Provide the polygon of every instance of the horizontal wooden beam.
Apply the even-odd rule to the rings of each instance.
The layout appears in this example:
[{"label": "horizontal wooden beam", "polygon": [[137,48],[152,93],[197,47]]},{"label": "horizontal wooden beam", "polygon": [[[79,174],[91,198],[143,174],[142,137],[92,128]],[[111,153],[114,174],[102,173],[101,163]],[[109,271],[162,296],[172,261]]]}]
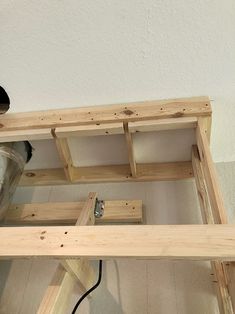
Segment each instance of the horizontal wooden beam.
[{"label": "horizontal wooden beam", "polygon": [[119,123],[94,124],[90,125],[86,125],[67,127],[59,127],[55,129],[55,133],[58,138],[70,137],[89,136],[96,136],[109,135],[124,134],[123,125],[123,124],[119,122]]},{"label": "horizontal wooden beam", "polygon": [[130,122],[128,125],[130,133],[145,132],[161,131],[168,130],[185,129],[196,128],[197,124],[197,117],[184,117],[180,118],[174,118],[166,119],[152,120],[142,121]]},{"label": "horizontal wooden beam", "polygon": [[[79,216],[84,205],[84,202],[61,202],[57,203],[41,203],[19,204],[12,204],[6,214],[4,222],[8,224],[75,224]],[[113,200],[111,201],[105,201],[104,215],[100,218],[96,218],[96,223],[114,223],[118,222],[127,223],[140,223],[143,221],[142,208],[142,200]]]},{"label": "horizontal wooden beam", "polygon": [[[117,122],[115,123],[109,123],[74,126],[62,127],[57,127],[56,129],[51,129],[47,128],[43,129],[32,129],[20,130],[4,131],[0,131],[0,142],[11,142],[29,140],[27,141],[53,139],[52,130],[53,130],[57,138],[79,137],[96,136],[106,136],[111,135],[124,134],[123,123]],[[174,118],[154,120],[138,121],[129,123],[129,130],[131,133],[140,132],[147,132],[167,130],[184,129],[192,128],[196,128],[197,124],[197,117],[184,117],[182,118]],[[209,128],[207,132],[210,132]]]},{"label": "horizontal wooden beam", "polygon": [[83,226],[31,227],[0,227],[0,234],[1,241],[0,250],[0,258],[29,258],[42,257],[63,259],[74,258],[88,258],[95,259],[122,258],[126,257],[130,258],[163,259],[221,260],[226,261],[235,260],[235,225],[230,225],[168,225],[128,226]]},{"label": "horizontal wooden beam", "polygon": [[42,185],[52,185],[78,183],[120,182],[156,181],[175,180],[185,179],[193,177],[193,174],[191,161],[187,161],[183,162],[154,163],[144,164],[137,164],[137,169],[138,177],[132,177],[129,165],[113,165],[103,166],[81,167],[74,167],[73,178],[73,182],[69,182],[66,178],[63,169],[60,168],[52,169],[28,170],[24,172],[19,183],[21,186]]},{"label": "horizontal wooden beam", "polygon": [[116,104],[112,105],[98,106],[77,108],[52,110],[35,112],[17,113],[11,113],[1,116],[0,129],[3,131],[51,128],[55,128],[68,126],[91,125],[89,124],[107,123],[126,122],[146,120],[163,119],[168,118],[210,116],[211,114],[211,109],[209,97],[193,97],[179,99],[144,101],[140,102]]},{"label": "horizontal wooden beam", "polygon": [[53,139],[52,132],[51,134],[51,129],[47,128],[43,128],[45,129],[33,129],[27,130],[29,129],[23,130],[19,130],[5,131],[1,131],[1,128],[0,131],[0,143],[9,142],[25,141],[40,140],[44,140]]}]

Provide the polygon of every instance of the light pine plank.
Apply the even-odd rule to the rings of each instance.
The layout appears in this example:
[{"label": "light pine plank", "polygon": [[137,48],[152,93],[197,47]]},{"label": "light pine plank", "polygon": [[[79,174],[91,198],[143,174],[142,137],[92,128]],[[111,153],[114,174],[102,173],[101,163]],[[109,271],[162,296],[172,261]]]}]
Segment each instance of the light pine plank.
[{"label": "light pine plank", "polygon": [[82,167],[74,167],[74,172],[73,181],[69,182],[66,178],[63,169],[46,169],[25,171],[22,176],[20,182],[20,186],[53,185],[59,185],[82,183],[116,182],[143,182],[152,181],[179,180],[193,177],[192,170],[192,165],[190,161],[186,161],[184,162],[152,163],[146,164],[137,164],[137,169],[138,177],[132,177],[129,165],[116,165],[104,166]]},{"label": "light pine plank", "polygon": [[146,132],[161,131],[166,130],[187,129],[192,128],[196,128],[197,124],[197,118],[195,117],[185,117],[181,118],[173,118],[167,119],[151,120],[143,121],[129,122],[128,125],[130,133]]},{"label": "light pine plank", "polygon": [[[84,202],[60,202],[58,203],[40,203],[18,204],[11,205],[5,216],[4,222],[7,224],[67,224],[74,225],[81,212]],[[113,201],[105,201],[105,209],[102,217],[96,219],[96,223],[109,223],[107,222],[115,223],[119,222],[126,223],[140,223],[143,221],[142,204],[142,200],[115,200]]]},{"label": "light pine plank", "polygon": [[[195,179],[198,193],[199,201],[204,224],[214,224],[215,220],[210,206],[210,202],[207,191],[205,181],[204,173],[203,173],[199,156],[197,146],[193,146],[192,151],[192,162]],[[217,294],[218,304],[220,309],[220,313],[227,314],[233,314],[233,307],[231,301],[230,293],[228,289],[228,286],[226,274],[224,270],[224,264],[219,261],[212,261],[211,264],[212,271],[215,276],[215,286]]]},{"label": "light pine plank", "polygon": [[132,177],[136,177],[137,175],[137,168],[134,153],[133,142],[131,133],[129,132],[128,123],[124,123],[123,126],[124,131],[125,135],[127,148],[128,152],[128,156],[130,165],[131,173]]},{"label": "light pine plank", "polygon": [[70,109],[61,109],[44,111],[20,113],[14,113],[6,114],[1,117],[1,131],[19,130],[41,128],[53,128],[69,126],[87,125],[90,124],[105,123],[128,122],[133,121],[148,120],[180,117],[209,116],[211,115],[211,109],[209,97],[193,97],[191,98],[187,98],[163,100],[143,101],[142,102],[126,103],[112,105],[98,106]]},{"label": "light pine plank", "polygon": [[55,133],[53,129],[52,133],[54,134],[54,138],[58,153],[61,161],[62,161],[64,168],[64,172],[67,180],[72,181],[73,181],[74,169],[72,158],[68,142],[66,138],[60,138],[60,139],[55,136]]},{"label": "light pine plank", "polygon": [[0,134],[0,143],[5,142],[11,142],[22,141],[29,140],[27,141],[37,140],[52,139],[53,137],[51,133],[51,129],[50,129],[44,128],[46,129],[33,129],[29,130],[5,131],[1,131]]},{"label": "light pine plank", "polygon": [[212,158],[207,137],[203,125],[203,121],[199,119],[196,134],[197,143],[202,167],[205,176],[205,180],[207,188],[214,219],[215,223],[222,223],[226,224],[227,220],[226,209],[225,209],[221,191],[219,185],[215,168]]},{"label": "light pine plank", "polygon": [[162,225],[128,226],[83,226],[31,227],[4,227],[0,228],[0,235],[2,242],[0,249],[0,258],[38,257],[57,258],[65,259],[72,258],[87,258],[102,259],[123,257],[136,258],[162,258],[177,259],[220,260],[231,261],[235,260],[235,227],[232,225]]},{"label": "light pine plank", "polygon": [[[91,285],[94,281],[95,276],[93,267],[91,266],[89,261],[85,259],[79,259],[78,261],[74,260],[69,260],[65,259],[67,260],[62,261],[62,264],[69,274],[75,279],[79,286],[79,287],[83,293],[87,290],[87,286]],[[75,226],[79,226],[94,225],[95,221],[94,212],[97,196],[97,192],[90,192],[87,199],[83,205],[81,212],[77,219]],[[68,234],[65,232],[66,236]]]},{"label": "light pine plank", "polygon": [[68,307],[68,301],[70,298],[74,288],[74,279],[70,275],[63,267],[62,265],[59,265],[55,273],[51,282],[46,291],[37,313],[38,314],[65,314]]},{"label": "light pine plank", "polygon": [[75,225],[78,226],[94,225],[95,221],[94,211],[97,197],[97,193],[95,192],[90,192],[87,199],[84,204],[80,214]]},{"label": "light pine plank", "polygon": [[203,223],[210,224],[214,224],[214,219],[210,204],[210,201],[208,197],[205,181],[204,175],[202,171],[200,159],[197,146],[193,144],[192,151],[192,163],[193,169],[196,185],[198,197],[200,205],[201,213],[203,221]]},{"label": "light pine plank", "polygon": [[80,126],[64,127],[59,127],[55,129],[55,133],[57,137],[58,138],[86,136],[114,135],[119,134],[124,134],[123,125],[122,123],[118,122],[116,123],[109,123],[103,124],[97,123],[99,124],[85,125]]},{"label": "light pine plank", "polygon": [[[94,283],[95,277],[94,271],[88,260],[83,259],[75,260],[70,260],[66,259],[61,261],[61,265],[58,266],[53,277],[52,281],[48,287],[41,303],[39,309],[37,313],[40,314],[44,313],[50,314],[65,313],[66,309],[68,308],[70,299],[73,291],[75,282],[77,283],[82,293],[83,293]],[[87,199],[83,205],[81,212],[76,222],[76,226],[85,225],[93,225],[95,221],[94,218],[94,209],[97,195],[98,194],[94,192],[90,192]],[[65,230],[64,234],[66,235],[69,233]],[[63,244],[60,245],[63,247]]]}]

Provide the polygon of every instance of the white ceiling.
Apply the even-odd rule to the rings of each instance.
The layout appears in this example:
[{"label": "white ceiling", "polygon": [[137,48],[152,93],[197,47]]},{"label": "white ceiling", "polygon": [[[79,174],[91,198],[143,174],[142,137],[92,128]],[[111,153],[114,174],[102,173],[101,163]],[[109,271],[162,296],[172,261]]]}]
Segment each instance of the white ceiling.
[{"label": "white ceiling", "polygon": [[[16,112],[43,109],[114,103],[129,101],[190,96],[209,95],[213,100],[214,119],[212,133],[212,150],[215,161],[235,161],[234,121],[235,111],[235,0],[220,1],[188,0],[175,1],[171,0],[158,1],[152,0],[107,1],[76,0],[62,1],[14,1],[2,0],[0,11],[0,69],[0,84],[6,88],[12,101],[11,110]],[[151,145],[148,156],[158,156],[160,150]],[[142,159],[141,145],[136,139],[137,153],[137,158]],[[117,155],[124,145],[120,139]],[[88,157],[80,154],[80,162]],[[84,145],[81,139],[80,146]],[[94,161],[89,159],[90,164]]]}]

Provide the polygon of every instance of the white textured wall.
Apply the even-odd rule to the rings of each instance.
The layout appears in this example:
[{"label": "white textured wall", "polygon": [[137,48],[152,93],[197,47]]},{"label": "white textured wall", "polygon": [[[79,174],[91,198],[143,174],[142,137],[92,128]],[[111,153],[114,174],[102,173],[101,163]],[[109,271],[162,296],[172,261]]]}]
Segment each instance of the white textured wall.
[{"label": "white textured wall", "polygon": [[235,146],[233,138],[235,107],[235,4],[234,0],[178,0],[166,0],[162,1],[148,0],[111,1],[105,0],[32,1],[26,0],[16,1],[2,0],[0,11],[0,68],[0,82],[8,91],[12,100],[12,111],[21,111],[122,102],[127,101],[202,95],[209,95],[214,101],[213,153],[216,161],[228,161],[235,160]]}]

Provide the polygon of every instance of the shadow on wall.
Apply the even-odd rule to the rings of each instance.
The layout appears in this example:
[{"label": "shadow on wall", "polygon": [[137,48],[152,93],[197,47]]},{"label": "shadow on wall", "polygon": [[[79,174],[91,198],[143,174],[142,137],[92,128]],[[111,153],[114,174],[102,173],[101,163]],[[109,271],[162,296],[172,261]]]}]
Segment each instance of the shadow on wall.
[{"label": "shadow on wall", "polygon": [[103,264],[104,266],[103,276],[100,287],[98,287],[95,293],[95,298],[91,298],[90,303],[90,313],[94,314],[107,313],[107,309],[112,309],[112,314],[123,314],[124,312],[122,307],[122,303],[120,291],[120,278],[118,266],[116,261],[114,261],[114,265],[116,273],[116,280],[118,299],[117,301],[115,298],[110,292],[107,286],[107,270],[105,261]]},{"label": "shadow on wall", "polygon": [[8,277],[8,276],[10,272],[12,261],[6,260],[2,261],[0,261],[0,270],[1,268],[0,277],[0,300],[3,293]]}]

